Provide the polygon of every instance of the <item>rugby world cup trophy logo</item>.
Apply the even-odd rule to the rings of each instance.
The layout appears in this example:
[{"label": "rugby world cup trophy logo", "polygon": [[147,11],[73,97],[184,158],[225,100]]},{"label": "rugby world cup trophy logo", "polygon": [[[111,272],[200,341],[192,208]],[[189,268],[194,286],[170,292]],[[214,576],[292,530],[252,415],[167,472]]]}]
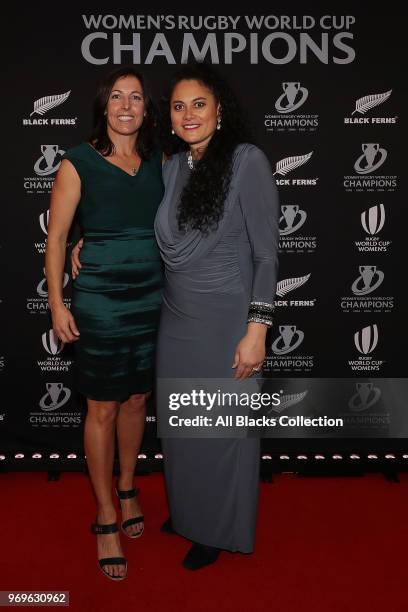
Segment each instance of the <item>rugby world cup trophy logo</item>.
[{"label": "rugby world cup trophy logo", "polygon": [[280,334],[273,343],[271,348],[274,354],[281,355],[288,354],[297,348],[302,342],[304,338],[304,332],[297,329],[296,325],[280,325],[279,330]]},{"label": "rugby world cup trophy logo", "polygon": [[295,232],[305,223],[307,216],[306,212],[304,210],[300,209],[299,205],[281,205],[281,210],[282,214],[279,219],[280,235],[283,236],[289,235]]},{"label": "rugby world cup trophy logo", "polygon": [[42,155],[36,162],[34,166],[34,170],[38,176],[47,176],[56,172],[61,164],[61,160],[56,157],[64,155],[65,151],[59,148],[59,145],[49,145],[41,145],[41,151]]},{"label": "rugby world cup trophy logo", "polygon": [[379,399],[381,395],[380,389],[374,386],[373,382],[360,382],[356,384],[356,392],[349,400],[348,404],[350,411],[355,412],[360,412],[368,409],[372,407]]},{"label": "rugby world cup trophy logo", "polygon": [[372,292],[380,286],[384,279],[384,274],[380,269],[379,271],[375,265],[363,265],[359,267],[360,276],[356,279],[352,285],[351,289],[355,295],[366,295]]},{"label": "rugby world cup trophy logo", "polygon": [[305,87],[301,87],[300,82],[282,82],[283,93],[276,101],[275,107],[278,112],[283,114],[292,112],[296,110],[301,106],[302,106],[308,97],[308,91]]},{"label": "rugby world cup trophy logo", "polygon": [[354,165],[355,171],[359,174],[368,174],[373,172],[379,168],[385,161],[387,157],[387,151],[377,143],[362,143],[362,149],[363,153],[357,160]]},{"label": "rugby world cup trophy logo", "polygon": [[57,409],[65,404],[69,399],[71,395],[71,390],[63,386],[63,383],[51,382],[53,383],[46,383],[47,392],[41,399],[39,403],[40,408],[44,411],[52,411]]}]

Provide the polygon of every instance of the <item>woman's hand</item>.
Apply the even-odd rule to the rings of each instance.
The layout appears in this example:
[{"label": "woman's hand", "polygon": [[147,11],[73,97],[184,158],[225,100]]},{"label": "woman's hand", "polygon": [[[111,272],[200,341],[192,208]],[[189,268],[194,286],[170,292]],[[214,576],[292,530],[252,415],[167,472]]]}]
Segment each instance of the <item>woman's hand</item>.
[{"label": "woman's hand", "polygon": [[76,244],[73,248],[71,252],[71,266],[72,278],[74,279],[79,275],[79,271],[82,267],[80,261],[79,254],[80,256],[80,249],[82,248],[83,244],[83,238],[81,238]]},{"label": "woman's hand", "polygon": [[235,379],[244,379],[254,374],[254,368],[260,372],[265,356],[265,341],[266,327],[261,324],[250,323],[248,326],[248,333],[241,339],[236,348],[233,365],[232,368],[236,368]]},{"label": "woman's hand", "polygon": [[61,304],[51,309],[53,326],[54,332],[63,343],[70,343],[78,340],[80,334],[73,316],[69,310],[64,304]]}]

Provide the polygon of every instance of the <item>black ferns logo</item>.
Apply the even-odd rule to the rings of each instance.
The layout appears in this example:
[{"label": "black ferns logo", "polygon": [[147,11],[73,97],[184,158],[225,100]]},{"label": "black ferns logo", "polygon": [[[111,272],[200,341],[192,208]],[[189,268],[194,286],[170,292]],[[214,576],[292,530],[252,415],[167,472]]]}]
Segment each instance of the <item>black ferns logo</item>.
[{"label": "black ferns logo", "polygon": [[34,102],[34,109],[30,115],[30,118],[33,114],[43,115],[50,110],[60,105],[66,101],[70,94],[71,90],[67,92],[62,94],[43,97],[39,99]]},{"label": "black ferns logo", "polygon": [[307,394],[309,390],[305,390],[305,391],[297,393],[283,395],[281,396],[279,405],[271,408],[272,409],[268,411],[268,415],[271,412],[280,413],[284,410],[292,406],[297,404],[302,401]]},{"label": "black ferns logo", "polygon": [[277,287],[276,294],[280,297],[282,297],[288,293],[296,289],[306,283],[312,274],[310,273],[301,277],[285,279],[277,283]]},{"label": "black ferns logo", "polygon": [[284,176],[295,169],[303,165],[309,161],[313,153],[313,150],[305,155],[293,156],[285,158],[277,162],[275,171],[274,175],[278,174],[279,175]]},{"label": "black ferns logo", "polygon": [[352,114],[354,115],[356,113],[364,114],[371,109],[383,103],[391,96],[392,90],[383,93],[368,95],[357,99],[355,109]]}]

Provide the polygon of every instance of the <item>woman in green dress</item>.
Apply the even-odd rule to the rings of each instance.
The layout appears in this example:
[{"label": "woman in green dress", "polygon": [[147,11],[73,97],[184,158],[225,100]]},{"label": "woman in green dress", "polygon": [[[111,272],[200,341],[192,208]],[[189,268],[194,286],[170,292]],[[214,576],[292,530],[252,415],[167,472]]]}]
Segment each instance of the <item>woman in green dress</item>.
[{"label": "woman in green dress", "polygon": [[[163,192],[161,153],[153,146],[153,119],[152,105],[141,74],[132,67],[125,67],[111,73],[103,80],[96,95],[94,109],[94,130],[89,140],[65,153],[52,190],[46,257],[46,270],[54,332],[64,343],[73,342],[75,347],[77,389],[87,397],[88,408],[85,422],[84,443],[88,467],[97,503],[96,521],[91,528],[97,536],[99,568],[110,578],[120,580],[127,575],[127,563],[122,553],[112,495],[112,475],[115,447],[115,430],[117,434],[120,472],[116,487],[122,512],[122,531],[132,539],[143,534],[143,517],[133,482],[136,463],[144,428],[146,399],[153,386],[153,366],[162,290],[162,263],[154,235],[153,223]],[[81,252],[81,274],[75,278],[71,312],[65,307],[62,297],[62,281],[68,232],[77,211],[85,243]]]}]

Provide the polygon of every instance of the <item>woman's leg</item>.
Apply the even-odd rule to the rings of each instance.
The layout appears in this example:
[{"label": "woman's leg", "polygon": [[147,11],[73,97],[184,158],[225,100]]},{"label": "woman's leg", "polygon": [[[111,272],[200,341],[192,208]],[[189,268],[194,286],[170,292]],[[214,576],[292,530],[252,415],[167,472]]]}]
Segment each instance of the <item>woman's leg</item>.
[{"label": "woman's leg", "polygon": [[[85,422],[84,441],[85,450],[89,472],[97,502],[97,523],[108,524],[116,522],[116,512],[112,498],[112,478],[115,444],[115,427],[119,406],[117,402],[98,401],[87,399],[88,409]],[[118,532],[111,534],[98,534],[98,559],[105,557],[116,557],[123,556]],[[103,569],[111,575],[118,576],[124,575],[126,568],[122,565],[106,565]]]},{"label": "woman's leg", "polygon": [[[133,484],[135,469],[144,431],[146,415],[146,399],[151,394],[136,394],[130,396],[126,402],[121,403],[116,424],[118,441],[118,445],[120,468],[120,474],[118,482],[118,486],[119,490],[127,490],[133,488]],[[121,500],[122,514],[122,519],[125,520],[136,517],[141,516],[142,512],[137,497]],[[142,529],[143,525],[140,523],[126,527],[127,532],[131,535],[137,534]]]}]

